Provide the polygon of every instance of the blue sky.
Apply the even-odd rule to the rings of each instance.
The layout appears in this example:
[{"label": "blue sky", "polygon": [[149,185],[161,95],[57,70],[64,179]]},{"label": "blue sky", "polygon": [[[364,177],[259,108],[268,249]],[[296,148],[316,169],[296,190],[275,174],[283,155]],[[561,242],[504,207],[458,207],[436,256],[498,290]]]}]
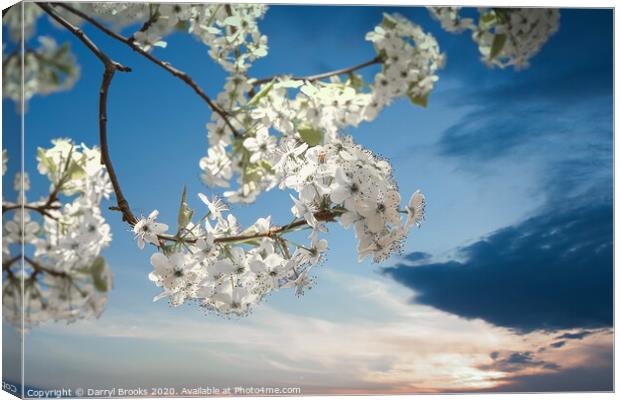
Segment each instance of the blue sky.
[{"label": "blue sky", "polygon": [[[385,110],[375,122],[348,130],[358,142],[391,160],[401,192],[407,195],[420,187],[428,201],[426,224],[409,236],[404,254],[380,265],[357,263],[353,233],[334,226],[328,235],[330,250],[327,262],[319,269],[317,286],[300,300],[288,292],[277,293],[245,320],[225,320],[188,305],[175,310],[165,303],[150,301],[159,291],[147,280],[150,253],[138,250],[117,213],[105,212],[115,238],[104,254],[115,276],[106,313],[98,320],[72,324],[52,323],[26,335],[26,383],[43,387],[108,387],[114,385],[268,385],[301,386],[305,393],[402,392],[490,390],[611,390],[612,218],[612,10],[561,10],[560,29],[524,71],[489,69],[480,62],[477,48],[468,36],[444,33],[423,8],[272,6],[259,27],[269,38],[270,55],[256,62],[249,74],[260,78],[278,73],[311,74],[356,64],[372,58],[374,50],[364,37],[381,19],[382,12],[398,11],[434,34],[448,58],[426,110],[401,100]],[[133,73],[116,75],[109,97],[109,138],[112,158],[121,184],[134,212],[146,214],[159,208],[162,221],[174,221],[181,189],[187,184],[191,206],[200,207],[197,192],[211,192],[200,184],[198,161],[207,151],[206,128],[210,111],[192,90],[162,70],[87,26],[84,31],[113,58],[133,68]],[[32,172],[32,199],[46,192],[48,184],[34,174],[36,149],[56,137],[69,137],[90,145],[97,143],[97,107],[101,63],[67,32],[54,28],[43,17],[37,31],[71,43],[82,69],[82,76],[72,91],[31,99],[26,117],[26,168]],[[157,55],[190,74],[211,96],[220,91],[225,75],[208,57],[205,47],[187,35],[176,34],[168,38],[168,48],[155,50]],[[268,212],[275,221],[289,221],[290,199],[281,192],[271,192],[261,197],[253,206],[232,209],[245,225]],[[15,333],[4,323],[3,334],[10,339]]]}]

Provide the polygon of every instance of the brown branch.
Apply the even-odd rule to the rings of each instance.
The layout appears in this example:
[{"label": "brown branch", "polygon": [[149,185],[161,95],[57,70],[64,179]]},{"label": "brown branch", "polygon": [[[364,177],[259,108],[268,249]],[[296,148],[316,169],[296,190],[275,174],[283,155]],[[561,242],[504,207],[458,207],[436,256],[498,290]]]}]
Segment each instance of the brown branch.
[{"label": "brown branch", "polygon": [[[282,234],[287,232],[292,229],[308,226],[306,219],[300,219],[286,225],[272,228],[266,232],[243,235],[231,236],[215,238],[213,243],[222,243],[222,244],[247,241],[266,237],[271,238],[277,238]],[[337,209],[317,211],[314,216],[318,221],[327,222],[335,221],[335,218],[342,214],[342,211]],[[172,241],[176,242],[181,241],[180,237],[169,235],[158,235],[159,241]],[[196,239],[182,240],[186,243],[195,243]]]},{"label": "brown branch", "polygon": [[23,208],[38,212],[39,213],[52,219],[57,219],[46,210],[57,210],[61,207],[58,206],[45,204],[38,206],[31,204],[16,204],[8,206],[2,205],[2,214],[9,211]]},{"label": "brown branch", "polygon": [[107,137],[107,98],[110,86],[116,70],[113,66],[106,65],[104,70],[103,77],[100,89],[99,102],[99,131],[101,150],[101,162],[105,165],[117,199],[117,207],[110,208],[121,212],[123,216],[122,219],[133,226],[137,221],[130,208],[128,203],[123,194],[110,158]]},{"label": "brown branch", "polygon": [[149,53],[143,50],[130,39],[123,36],[109,29],[95,19],[80,11],[64,3],[50,3],[52,4],[61,7],[87,21],[107,35],[127,45],[133,50],[173,75],[184,82],[194,90],[208,105],[211,109],[221,117],[232,132],[235,137],[241,137],[241,135],[229,120],[228,113],[221,108],[215,103],[211,99],[189,75],[182,71],[174,67],[170,64],[161,60]]},{"label": "brown branch", "polygon": [[[139,28],[138,32],[146,32],[152,25],[154,23],[159,19],[159,13],[158,11],[154,13],[144,22],[144,23],[140,29]],[[127,40],[133,43],[136,39],[135,38],[135,33],[130,37]],[[153,5],[149,5],[150,8]]]},{"label": "brown branch", "polygon": [[21,259],[22,255],[20,254],[8,260],[2,262],[2,266],[4,271],[10,271],[10,266],[17,261]]},{"label": "brown branch", "polygon": [[[42,272],[55,276],[68,276],[65,272],[60,271],[56,271],[43,266],[29,257],[24,255],[23,257],[24,261],[28,263],[32,268],[34,270],[33,277]],[[22,254],[20,254],[2,263],[3,270],[11,273],[10,266],[14,263],[22,258]]]},{"label": "brown branch", "polygon": [[[44,10],[77,36],[98,56],[105,66],[100,92],[99,105],[99,121],[102,162],[106,167],[116,195],[118,207],[110,208],[122,212],[124,221],[134,226],[137,221],[123,195],[110,159],[107,141],[107,99],[108,91],[116,70],[128,71],[129,69],[113,61],[102,52],[79,30],[56,14],[49,6],[39,4]],[[91,17],[65,4],[59,3],[50,3],[59,6],[89,22],[108,35],[124,43],[137,52],[183,81],[193,88],[197,94],[205,100],[211,108],[221,116],[237,137],[239,134],[230,123],[225,112],[218,107],[187,74],[158,59],[140,48],[130,40],[110,30]],[[244,235],[224,237],[213,239],[217,243],[225,243],[240,242],[265,237],[273,238],[292,229],[309,225],[305,219],[301,219],[284,226],[271,228],[268,232]],[[380,62],[382,58],[378,57],[368,62],[354,67],[304,79],[319,79],[326,76],[351,72],[368,65]],[[342,212],[336,209],[318,211],[314,216],[319,221],[334,221]],[[158,235],[160,241],[182,241],[178,236]],[[184,242],[192,243],[196,241],[191,239]]]},{"label": "brown branch", "polygon": [[81,41],[97,56],[104,66],[104,70],[102,82],[100,89],[99,102],[99,124],[101,151],[101,163],[105,165],[109,177],[113,186],[118,206],[111,209],[121,211],[123,215],[123,220],[127,222],[131,225],[135,224],[136,220],[123,194],[110,158],[107,140],[107,98],[110,85],[116,71],[128,72],[132,70],[113,60],[102,51],[78,28],[73,25],[55,12],[49,5],[42,3],[37,3],[43,10],[77,37]]},{"label": "brown branch", "polygon": [[131,71],[131,69],[120,64],[112,60],[94,44],[90,38],[79,28],[75,26],[56,13],[47,3],[35,3],[60,24],[70,31],[96,55],[104,65],[112,65],[116,69],[127,72]]},{"label": "brown branch", "polygon": [[[355,71],[366,67],[372,65],[377,64],[382,62],[383,58],[381,56],[377,56],[374,58],[366,62],[350,67],[314,75],[304,76],[295,76],[290,79],[295,80],[301,80],[314,81],[338,75],[349,74]],[[278,76],[283,76],[281,73],[280,75],[276,75],[266,78],[259,79],[253,82],[253,86],[256,87],[262,84],[268,83]]]},{"label": "brown branch", "polygon": [[53,276],[66,276],[68,275],[64,272],[59,271],[55,271],[43,266],[37,262],[24,255],[24,260],[33,268],[34,272],[33,276],[41,272],[43,272]]}]

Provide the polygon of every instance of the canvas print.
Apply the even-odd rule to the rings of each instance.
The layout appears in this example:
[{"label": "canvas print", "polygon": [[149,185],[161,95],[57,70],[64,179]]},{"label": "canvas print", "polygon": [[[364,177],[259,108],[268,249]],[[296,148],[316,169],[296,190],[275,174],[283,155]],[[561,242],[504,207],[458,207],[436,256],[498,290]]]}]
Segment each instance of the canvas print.
[{"label": "canvas print", "polygon": [[135,2],[22,2],[3,10],[2,116],[2,330],[3,390],[21,398],[195,397],[265,395],[275,396],[509,392],[613,392],[613,9],[496,7],[202,3]]}]

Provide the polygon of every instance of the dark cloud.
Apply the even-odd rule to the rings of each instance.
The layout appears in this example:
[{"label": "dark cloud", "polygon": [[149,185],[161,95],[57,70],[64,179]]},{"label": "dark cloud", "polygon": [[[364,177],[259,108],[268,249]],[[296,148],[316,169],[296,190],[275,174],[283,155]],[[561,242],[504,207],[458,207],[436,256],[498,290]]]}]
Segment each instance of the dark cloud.
[{"label": "dark cloud", "polygon": [[584,330],[573,333],[565,333],[556,337],[556,339],[569,339],[580,340],[596,332],[596,331],[595,331]]},{"label": "dark cloud", "polygon": [[427,262],[413,266],[406,263],[383,269],[384,273],[416,291],[417,295],[413,301],[431,306],[467,318],[481,318],[495,325],[507,327],[519,332],[578,328],[587,329],[612,326],[613,286],[613,217],[611,204],[603,203],[570,207],[559,204],[517,225],[496,231],[487,237],[459,250],[455,260],[443,262]]},{"label": "dark cloud", "polygon": [[427,253],[421,252],[413,252],[404,256],[405,259],[412,263],[414,263],[426,261],[430,259],[431,255]]},{"label": "dark cloud", "polygon": [[559,342],[554,342],[549,345],[554,348],[559,348],[563,347],[566,343],[566,341],[557,341]]},{"label": "dark cloud", "polygon": [[587,366],[572,368],[560,369],[550,373],[537,373],[511,377],[507,382],[501,383],[495,387],[480,391],[493,392],[546,392],[550,391],[557,392],[590,392],[594,391],[603,392],[608,392],[613,390],[613,369],[611,364],[603,366]]},{"label": "dark cloud", "polygon": [[495,351],[490,354],[492,362],[488,364],[480,365],[479,368],[483,370],[490,370],[514,373],[525,369],[535,367],[547,370],[552,370],[559,369],[558,365],[552,362],[546,362],[546,361],[536,357],[534,353],[529,351],[519,352],[509,352],[503,356],[501,351]]}]

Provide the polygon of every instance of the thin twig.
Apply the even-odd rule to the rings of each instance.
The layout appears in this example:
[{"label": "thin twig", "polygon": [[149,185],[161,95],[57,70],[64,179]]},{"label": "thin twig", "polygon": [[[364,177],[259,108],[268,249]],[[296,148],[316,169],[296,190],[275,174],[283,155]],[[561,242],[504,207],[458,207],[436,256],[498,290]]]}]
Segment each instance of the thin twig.
[{"label": "thin twig", "polygon": [[40,272],[43,272],[53,276],[66,276],[68,275],[64,272],[60,271],[55,271],[43,266],[37,262],[24,255],[24,260],[32,267],[36,274]]},{"label": "thin twig", "polygon": [[241,135],[235,127],[231,123],[226,112],[215,103],[211,99],[189,75],[182,71],[174,67],[170,64],[159,59],[146,51],[142,49],[131,40],[109,29],[88,15],[64,3],[50,3],[52,4],[61,7],[87,21],[107,35],[127,45],[133,50],[167,71],[187,84],[206,102],[211,109],[221,117],[232,132],[235,137],[241,137]]},{"label": "thin twig", "polygon": [[[159,19],[159,13],[158,11],[154,13],[144,22],[144,23],[140,29],[139,28],[138,32],[146,32],[152,25],[155,22]],[[128,42],[129,41],[133,43],[136,39],[135,36],[135,32],[131,37],[128,38]],[[150,8],[154,5],[149,5]]]},{"label": "thin twig", "polygon": [[[296,228],[308,226],[306,219],[300,219],[283,226],[271,228],[269,231],[265,232],[243,235],[220,237],[214,239],[214,243],[230,243],[243,242],[266,237],[271,238],[278,238],[280,235]],[[342,211],[335,209],[325,210],[316,212],[314,216],[318,221],[325,222],[330,222],[335,220],[338,216],[342,214]],[[158,239],[161,241],[167,241],[178,242],[182,240],[179,237],[170,235],[158,235]],[[195,243],[196,239],[183,240],[184,243]]]},{"label": "thin twig", "polygon": [[20,254],[8,260],[2,262],[2,266],[4,271],[10,271],[10,268],[12,264],[21,259],[22,255]]},{"label": "thin twig", "polygon": [[37,206],[33,204],[15,204],[11,205],[2,205],[2,214],[9,211],[23,208],[38,212],[39,213],[52,219],[58,219],[51,214],[46,210],[57,210],[61,207],[54,205],[47,205],[45,204]]},{"label": "thin twig", "polygon": [[[314,81],[327,78],[333,76],[353,73],[355,71],[366,67],[372,65],[377,64],[382,62],[383,58],[381,56],[377,56],[374,58],[366,62],[350,67],[327,72],[314,75],[304,76],[295,76],[290,79],[295,80],[299,80]],[[283,76],[283,74],[279,74],[281,75],[276,75],[266,78],[259,79],[253,82],[253,86],[256,87],[262,84],[268,83],[278,76]]]}]

